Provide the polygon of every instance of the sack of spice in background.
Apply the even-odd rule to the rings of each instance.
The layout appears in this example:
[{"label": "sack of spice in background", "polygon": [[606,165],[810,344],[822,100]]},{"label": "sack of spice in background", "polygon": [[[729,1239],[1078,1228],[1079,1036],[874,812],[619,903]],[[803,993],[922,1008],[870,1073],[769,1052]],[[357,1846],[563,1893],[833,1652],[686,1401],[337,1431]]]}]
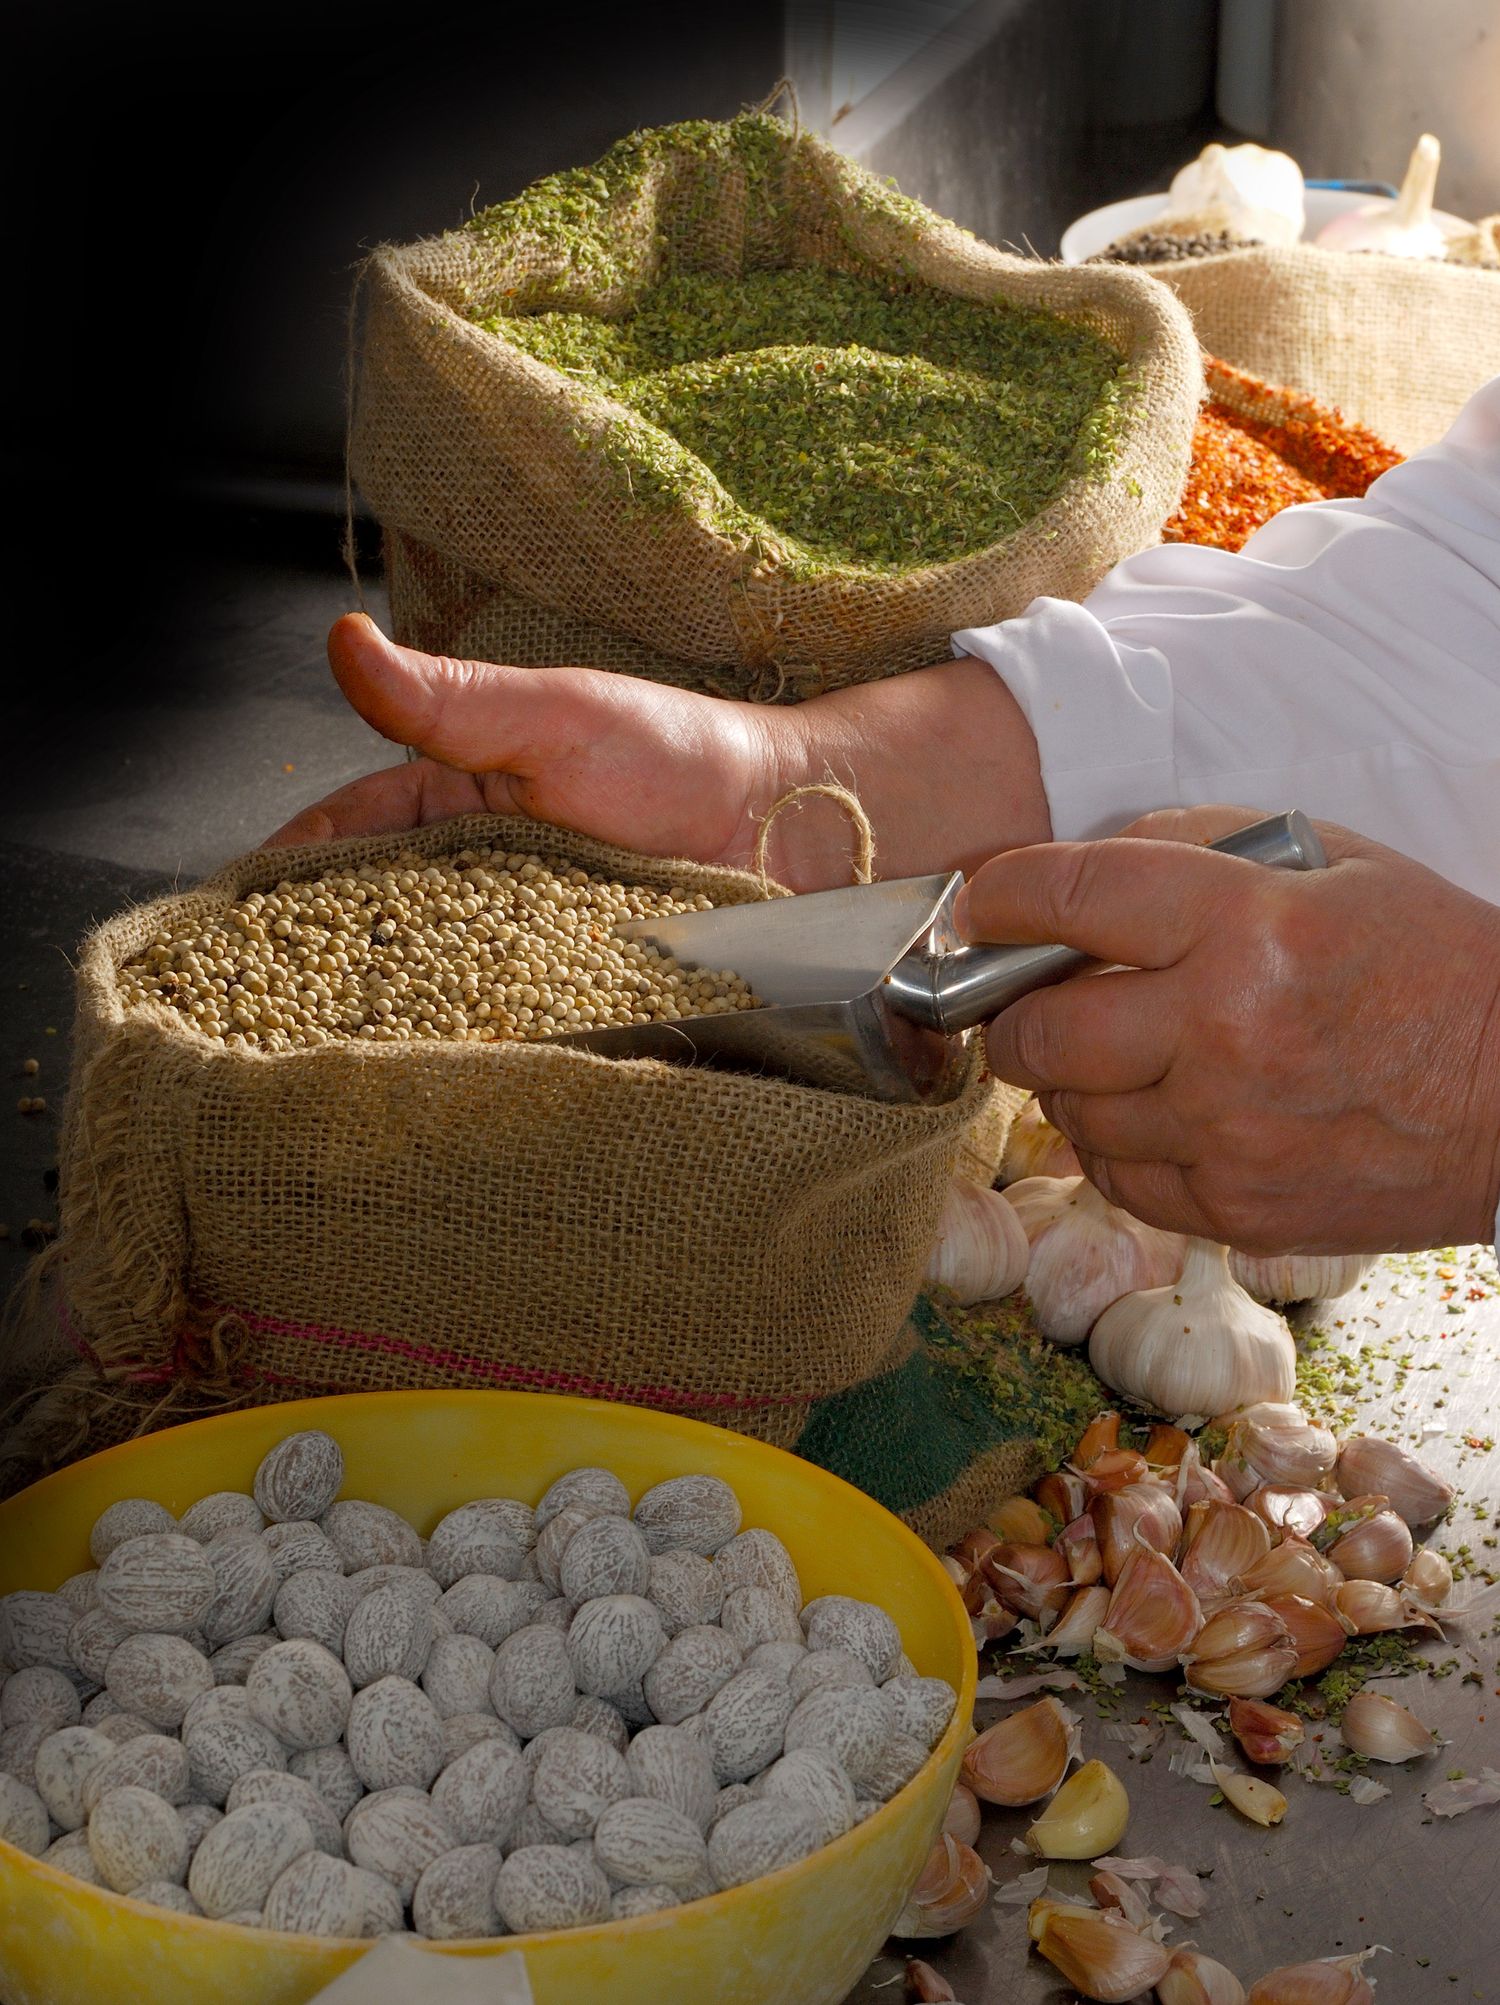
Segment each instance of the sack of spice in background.
[{"label": "sack of spice in background", "polygon": [[1196,425],[1191,466],[1180,506],[1162,530],[1162,541],[1196,543],[1236,552],[1257,528],[1287,507],[1307,502],[1362,496],[1373,480],[1404,457],[1371,433],[1308,396],[1260,380],[1210,357],[1205,357],[1206,399]]},{"label": "sack of spice in background", "polygon": [[1153,266],[1152,273],[1190,309],[1203,347],[1229,364],[1324,400],[1407,455],[1440,439],[1470,395],[1500,371],[1500,272],[1449,261],[1332,251],[1300,243],[1288,248],[1259,247]]},{"label": "sack of spice in background", "polygon": [[[947,1105],[900,1107],[780,1081],[645,1060],[611,1060],[531,1034],[566,1027],[611,982],[600,1011],[694,1014],[743,1002],[725,979],[615,962],[608,916],[659,896],[733,904],[768,895],[751,875],[641,857],[518,818],[469,817],[415,831],[397,859],[389,837],[253,854],[197,889],[124,912],[95,931],[78,957],[75,1062],[63,1139],[59,1237],[47,1257],[64,1302],[71,1368],[24,1413],[7,1449],[10,1479],[219,1405],[410,1385],[550,1389],[662,1406],[795,1447],[811,1424],[858,1477],[861,1437],[844,1440],[837,1404],[871,1381],[911,1385],[918,1340],[906,1329],[949,1182],[982,1115],[997,1148],[1010,1100],[984,1078],[977,1043],[964,1089]],[[942,1455],[924,1449],[897,1401],[884,1434],[868,1433],[872,1483],[924,1504],[945,1539],[983,1486],[1030,1479],[1023,1401],[1008,1418],[951,1400],[930,1372],[925,1403],[949,1408]],[[591,956],[607,973],[580,983],[566,970]]]},{"label": "sack of spice in background", "polygon": [[1115,561],[1153,543],[1181,488],[1201,378],[1185,315],[1149,277],[1121,268],[1066,267],[1006,256],[906,199],[819,141],[761,113],[720,124],[692,123],[629,136],[592,167],[555,175],[434,241],[376,251],[365,268],[367,314],[352,447],[352,471],[385,529],[395,632],[422,649],[531,665],[584,661],[740,696],[802,696],[941,659],[951,630],[1019,613],[1038,594],[1081,597]]}]

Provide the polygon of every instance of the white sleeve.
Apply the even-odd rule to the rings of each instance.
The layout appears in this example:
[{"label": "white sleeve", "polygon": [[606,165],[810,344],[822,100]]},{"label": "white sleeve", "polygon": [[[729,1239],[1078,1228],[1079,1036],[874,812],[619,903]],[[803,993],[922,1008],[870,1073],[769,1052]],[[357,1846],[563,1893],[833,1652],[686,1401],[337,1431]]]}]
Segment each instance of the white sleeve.
[{"label": "white sleeve", "polygon": [[1277,812],[1294,806],[1393,846],[1485,898],[1500,904],[1500,377],[1471,398],[1443,441],[1384,474],[1364,499],[1290,508],[1258,531],[1237,555],[1189,545],[1161,545],[1118,564],[1082,604],[1039,598],[1018,619],[953,635],[954,651],[990,661],[1017,699],[1035,734],[1056,838],[1103,836],[1151,808],[1226,802]]}]

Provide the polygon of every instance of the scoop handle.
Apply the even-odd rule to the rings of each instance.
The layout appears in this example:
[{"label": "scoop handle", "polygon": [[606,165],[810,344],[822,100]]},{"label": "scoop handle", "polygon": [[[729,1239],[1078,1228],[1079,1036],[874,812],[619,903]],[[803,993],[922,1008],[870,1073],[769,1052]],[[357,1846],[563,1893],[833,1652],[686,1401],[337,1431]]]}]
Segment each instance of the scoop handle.
[{"label": "scoop handle", "polygon": [[[1057,945],[1007,946],[976,946],[929,958],[931,985],[902,982],[897,1006],[907,1015],[951,1035],[992,1019],[1018,999],[1042,987],[1054,984],[1100,964],[1081,952]],[[1206,846],[1216,851],[1271,868],[1298,870],[1324,869],[1328,861],[1317,833],[1303,813],[1295,810],[1248,825]]]}]

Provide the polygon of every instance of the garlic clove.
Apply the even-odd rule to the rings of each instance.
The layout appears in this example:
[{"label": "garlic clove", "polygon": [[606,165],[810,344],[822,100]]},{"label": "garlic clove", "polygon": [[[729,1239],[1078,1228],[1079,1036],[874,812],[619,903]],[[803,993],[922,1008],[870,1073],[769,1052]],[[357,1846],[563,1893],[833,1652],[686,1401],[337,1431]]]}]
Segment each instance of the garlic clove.
[{"label": "garlic clove", "polygon": [[1112,1852],[1124,1833],[1129,1819],[1129,1797],[1119,1777],[1102,1761],[1090,1760],[1067,1779],[1027,1832],[1026,1841],[1033,1851],[1044,1858],[1073,1860],[1092,1859]]},{"label": "garlic clove", "polygon": [[1085,1483],[1091,1497],[1100,1494],[1114,1492],[1149,1479],[1151,1471],[1143,1456],[1134,1450],[1120,1449],[1101,1453],[1083,1473]]},{"label": "garlic clove", "polygon": [[1230,1270],[1237,1282],[1262,1304],[1287,1304],[1313,1300],[1334,1300],[1352,1291],[1376,1264],[1376,1256],[1360,1254],[1252,1256],[1230,1251]]},{"label": "garlic clove", "polygon": [[987,1526],[978,1526],[964,1535],[952,1549],[954,1556],[968,1565],[971,1570],[976,1567],[986,1554],[1004,1543],[1000,1535]]},{"label": "garlic clove", "polygon": [[1018,1626],[1019,1618],[1012,1610],[1004,1607],[991,1594],[969,1618],[976,1649],[980,1652],[1008,1635]]},{"label": "garlic clove", "polygon": [[1314,1489],[1328,1477],[1338,1459],[1338,1445],[1331,1430],[1309,1421],[1301,1408],[1290,1402],[1264,1400],[1238,1411],[1229,1424],[1226,1457],[1243,1462],[1255,1471],[1262,1482]]},{"label": "garlic clove", "polygon": [[1175,1486],[1176,1498],[1180,1509],[1185,1510],[1195,1503],[1202,1501],[1238,1502],[1235,1491],[1212,1469],[1203,1465],[1196,1442],[1190,1441],[1179,1466]]},{"label": "garlic clove", "polygon": [[1068,1465],[1079,1472],[1086,1472],[1102,1454],[1119,1450],[1121,1417],[1118,1411],[1111,1410],[1098,1414],[1089,1424],[1075,1446]]},{"label": "garlic clove", "polygon": [[1332,1501],[1326,1493],[1288,1486],[1264,1484],[1248,1493],[1243,1503],[1270,1528],[1279,1532],[1291,1531],[1307,1539],[1325,1523]]},{"label": "garlic clove", "polygon": [[1261,1602],[1241,1598],[1225,1604],[1210,1615],[1181,1659],[1187,1684],[1194,1689],[1223,1696],[1266,1697],[1280,1688],[1291,1674],[1299,1653],[1281,1616]]},{"label": "garlic clove", "polygon": [[1081,1477],[1066,1470],[1059,1470],[1044,1476],[1033,1487],[1033,1496],[1040,1507],[1059,1526],[1068,1524],[1083,1512],[1088,1501],[1089,1493]]},{"label": "garlic clove", "polygon": [[1419,1459],[1400,1446],[1377,1437],[1360,1435],[1346,1441],[1338,1459],[1337,1480],[1345,1495],[1385,1494],[1393,1511],[1411,1528],[1419,1528],[1436,1520],[1450,1507],[1455,1489]]},{"label": "garlic clove", "polygon": [[941,1829],[963,1843],[972,1846],[976,1844],[981,1828],[981,1814],[978,1800],[968,1787],[961,1782],[955,1784]]},{"label": "garlic clove", "polygon": [[1246,1994],[1238,1979],[1225,1966],[1191,1949],[1180,1949],[1174,1955],[1167,1972],[1157,1981],[1156,1992],[1159,2005],[1246,2005]]},{"label": "garlic clove", "polygon": [[1281,1967],[1261,1978],[1251,1989],[1245,2005],[1376,2005],[1371,1981],[1363,1977],[1361,1967],[1375,1951],[1368,1950],[1356,1955]]},{"label": "garlic clove", "polygon": [[1426,1626],[1431,1631],[1437,1631],[1437,1625],[1421,1611],[1410,1607],[1394,1587],[1385,1583],[1356,1579],[1344,1582],[1334,1594],[1332,1606],[1350,1635],[1365,1635]]},{"label": "garlic clove", "polygon": [[1409,1595],[1427,1607],[1440,1606],[1451,1593],[1453,1578],[1451,1565],[1441,1553],[1428,1548],[1417,1549],[1398,1585]]},{"label": "garlic clove", "polygon": [[1037,1100],[1033,1097],[1023,1106],[1010,1127],[1000,1167],[1001,1180],[1008,1186],[1032,1178],[1062,1179],[1081,1175],[1081,1167],[1072,1143],[1046,1119]]},{"label": "garlic clove", "polygon": [[1325,1549],[1329,1559],[1347,1578],[1389,1583],[1398,1580],[1412,1559],[1413,1543],[1409,1527],[1394,1511],[1381,1510],[1355,1524]]},{"label": "garlic clove", "polygon": [[1176,1550],[1183,1531],[1182,1517],[1170,1490],[1162,1483],[1141,1481],[1118,1491],[1106,1492],[1090,1500],[1089,1510],[1099,1544],[1104,1581],[1111,1586],[1117,1581],[1128,1556],[1142,1544],[1169,1555]]},{"label": "garlic clove", "polygon": [[1135,1929],[1144,1932],[1150,1929],[1153,1919],[1149,1905],[1137,1886],[1112,1871],[1100,1871],[1089,1880],[1089,1892],[1098,1908],[1115,1910]]},{"label": "garlic clove", "polygon": [[913,2005],[956,2005],[957,1995],[946,1979],[929,1964],[919,1959],[907,1959],[904,1972],[904,1987],[906,1999]]},{"label": "garlic clove", "polygon": [[1000,1299],[1014,1291],[1026,1279],[1030,1248],[1014,1210],[1002,1194],[958,1175],[951,1180],[926,1268],[926,1281],[949,1289],[963,1305]]},{"label": "garlic clove", "polygon": [[1258,1401],[1289,1399],[1294,1387],[1295,1352],[1285,1320],[1252,1300],[1229,1275],[1226,1248],[1191,1239],[1178,1281],[1128,1295],[1103,1311],[1090,1338],[1090,1362],[1103,1383],[1172,1418],[1187,1414],[1216,1413]]},{"label": "garlic clove", "polygon": [[989,1869],[970,1847],[944,1832],[935,1844],[903,1910],[890,1931],[897,1937],[926,1938],[952,1934],[976,1918],[988,1903],[991,1880]]},{"label": "garlic clove", "polygon": [[973,1568],[950,1553],[942,1555],[939,1563],[957,1591],[962,1594],[972,1576]]},{"label": "garlic clove", "polygon": [[1050,1546],[1001,1543],[985,1554],[979,1567],[1001,1604],[1021,1616],[1048,1626],[1068,1600],[1072,1585],[1066,1558]]},{"label": "garlic clove", "polygon": [[1141,1452],[1153,1472],[1164,1477],[1175,1475],[1192,1443],[1192,1438],[1184,1429],[1169,1423],[1157,1422],[1152,1424],[1146,1441]]},{"label": "garlic clove", "polygon": [[1280,1542],[1243,1573],[1240,1584],[1245,1593],[1260,1598],[1283,1594],[1293,1594],[1324,1605],[1330,1605],[1343,1579],[1337,1568],[1304,1537],[1288,1532]]},{"label": "garlic clove", "polygon": [[1078,1588],[1055,1623],[1032,1648],[1046,1650],[1059,1657],[1079,1656],[1091,1651],[1096,1632],[1103,1621],[1111,1598],[1109,1588],[1096,1584]]},{"label": "garlic clove", "polygon": [[1397,1763],[1433,1753],[1439,1744],[1436,1737],[1405,1707],[1383,1695],[1361,1689],[1348,1703],[1340,1720],[1340,1731],[1347,1746],[1356,1754],[1385,1762]]},{"label": "garlic clove", "polygon": [[1063,1528],[1056,1537],[1054,1549],[1061,1553],[1068,1565],[1071,1578],[1076,1586],[1087,1586],[1102,1579],[1103,1562],[1092,1516],[1082,1515]]},{"label": "garlic clove", "polygon": [[1055,1527],[1040,1506],[1029,1497],[1015,1496],[1005,1499],[990,1515],[987,1524],[1001,1542],[1040,1545],[1046,1545],[1052,1540]]},{"label": "garlic clove", "polygon": [[1264,1779],[1228,1769],[1211,1760],[1210,1766],[1216,1786],[1230,1804],[1249,1820],[1264,1827],[1274,1826],[1282,1820],[1288,1806],[1286,1796]]},{"label": "garlic clove", "polygon": [[1027,1291],[1039,1328],[1053,1341],[1063,1345],[1083,1344],[1101,1313],[1121,1297],[1170,1282],[1181,1269],[1185,1246],[1180,1237],[1147,1226],[1115,1207],[1081,1176],[1064,1178],[1034,1176],[1011,1186],[1004,1195],[1015,1209],[1031,1247],[1026,1279]]},{"label": "garlic clove", "polygon": [[1203,1625],[1202,1609],[1195,1594],[1164,1554],[1143,1543],[1130,1552],[1113,1587],[1104,1621],[1094,1634],[1094,1655],[1102,1662],[1121,1662],[1140,1671],[1159,1672],[1174,1668]]},{"label": "garlic clove", "polygon": [[1295,1595],[1276,1595],[1266,1599],[1265,1605],[1281,1619],[1297,1652],[1296,1660],[1289,1677],[1304,1678],[1316,1675],[1333,1663],[1343,1649],[1350,1633],[1334,1610]]},{"label": "garlic clove", "polygon": [[1029,1925],[1036,1948],[1084,1998],[1120,2005],[1154,1986],[1170,1965],[1171,1953],[1107,1911],[1044,1900],[1034,1903]]},{"label": "garlic clove", "polygon": [[1305,1727],[1297,1715],[1259,1700],[1235,1696],[1230,1701],[1228,1719],[1229,1727],[1247,1759],[1261,1765],[1279,1765],[1288,1759],[1293,1749],[1305,1740]]},{"label": "garlic clove", "polygon": [[1205,1602],[1230,1594],[1234,1581],[1271,1550],[1271,1536],[1267,1525],[1251,1511],[1239,1505],[1204,1501],[1189,1508],[1177,1562],[1184,1579]]},{"label": "garlic clove", "polygon": [[1012,1807],[1026,1806],[1050,1794],[1063,1779],[1077,1746],[1076,1717],[1050,1695],[986,1729],[966,1749],[961,1766],[961,1781],[981,1801]]}]

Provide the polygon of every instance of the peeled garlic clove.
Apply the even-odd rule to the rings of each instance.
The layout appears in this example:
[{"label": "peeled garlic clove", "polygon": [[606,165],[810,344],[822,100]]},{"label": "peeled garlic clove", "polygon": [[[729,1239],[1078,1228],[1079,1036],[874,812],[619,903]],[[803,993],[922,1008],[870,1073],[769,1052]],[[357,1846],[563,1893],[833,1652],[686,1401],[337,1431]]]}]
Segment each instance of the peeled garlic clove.
[{"label": "peeled garlic clove", "polygon": [[1044,1512],[1059,1525],[1068,1524],[1082,1513],[1088,1501],[1089,1492],[1081,1477],[1066,1470],[1059,1470],[1042,1477],[1033,1487],[1033,1497]]},{"label": "peeled garlic clove", "polygon": [[1156,1991],[1159,2005],[1246,2005],[1246,1994],[1238,1979],[1224,1966],[1192,1949],[1181,1949],[1174,1954],[1167,1972],[1157,1982]]},{"label": "peeled garlic clove", "polygon": [[1252,1300],[1229,1275],[1226,1249],[1191,1239],[1178,1281],[1125,1296],[1103,1312],[1091,1333],[1089,1362],[1105,1384],[1168,1416],[1216,1413],[1257,1401],[1288,1399],[1295,1385],[1295,1351],[1284,1320]]},{"label": "peeled garlic clove", "polygon": [[1111,1410],[1098,1415],[1089,1424],[1075,1446],[1069,1461],[1070,1467],[1080,1472],[1086,1472],[1102,1454],[1118,1450],[1121,1419],[1119,1412]]},{"label": "peeled garlic clove", "polygon": [[991,1513],[987,1521],[988,1528],[996,1534],[999,1542],[1018,1544],[1045,1545],[1052,1539],[1055,1528],[1046,1514],[1036,1502],[1026,1496],[1015,1496],[1006,1499]]},{"label": "peeled garlic clove", "polygon": [[1091,1651],[1096,1632],[1103,1621],[1111,1598],[1109,1588],[1095,1584],[1077,1589],[1055,1623],[1035,1647],[1046,1650],[1060,1657],[1078,1656]]},{"label": "peeled garlic clove", "polygon": [[905,1996],[914,2005],[956,2005],[957,1995],[946,1979],[929,1964],[919,1959],[908,1959],[904,1970]]},{"label": "peeled garlic clove", "polygon": [[1281,1822],[1288,1806],[1286,1797],[1272,1785],[1260,1778],[1229,1770],[1211,1761],[1210,1766],[1216,1786],[1232,1806],[1251,1821],[1265,1828]]},{"label": "peeled garlic clove", "polygon": [[1174,1553],[1183,1532],[1182,1518],[1171,1491],[1164,1484],[1144,1481],[1094,1497],[1088,1508],[1099,1544],[1104,1581],[1113,1586],[1131,1552],[1143,1544],[1163,1553]]},{"label": "peeled garlic clove", "polygon": [[1382,1510],[1354,1525],[1326,1549],[1328,1558],[1347,1578],[1389,1583],[1398,1580],[1412,1559],[1413,1545],[1410,1529],[1394,1511]]},{"label": "peeled garlic clove", "polygon": [[1243,1573],[1240,1584],[1245,1593],[1261,1598],[1282,1594],[1293,1594],[1324,1605],[1329,1605],[1344,1579],[1337,1569],[1305,1538],[1289,1532],[1282,1541]]},{"label": "peeled garlic clove", "polygon": [[988,1869],[972,1848],[944,1832],[934,1846],[907,1903],[893,1925],[891,1934],[908,1938],[927,1938],[951,1934],[968,1924],[985,1908],[992,1880]]},{"label": "peeled garlic clove", "polygon": [[1294,1748],[1305,1740],[1305,1726],[1297,1715],[1257,1699],[1232,1697],[1229,1705],[1228,1724],[1247,1759],[1261,1765],[1278,1765],[1286,1761]]},{"label": "peeled garlic clove", "polygon": [[962,1783],[957,1783],[954,1787],[941,1829],[959,1841],[972,1847],[977,1841],[981,1827],[981,1814],[978,1800],[970,1789]]},{"label": "peeled garlic clove", "polygon": [[1129,1814],[1129,1799],[1122,1782],[1104,1762],[1091,1759],[1067,1779],[1027,1833],[1026,1842],[1036,1854],[1049,1859],[1092,1859],[1112,1852],[1126,1830]]},{"label": "peeled garlic clove", "polygon": [[1139,1545],[1128,1556],[1113,1587],[1103,1625],[1094,1633],[1094,1655],[1101,1661],[1122,1662],[1140,1671],[1159,1672],[1174,1668],[1201,1628],[1203,1617],[1197,1597],[1165,1555],[1149,1546]]},{"label": "peeled garlic clove", "polygon": [[1066,1559],[1051,1546],[1001,1543],[986,1554],[980,1564],[983,1573],[1001,1603],[1015,1613],[1048,1626],[1069,1599],[1072,1585]]},{"label": "peeled garlic clove", "polygon": [[1063,1345],[1083,1344],[1101,1313],[1120,1297],[1167,1283],[1181,1270],[1184,1248],[1181,1238],[1145,1225],[1112,1205],[1081,1176],[1064,1178],[1033,1176],[1011,1186],[1005,1194],[1017,1213],[1031,1247],[1026,1277],[1027,1291],[1039,1328],[1053,1341]]},{"label": "peeled garlic clove", "polygon": [[958,1176],[951,1180],[926,1268],[926,1281],[949,1289],[963,1305],[995,1300],[1013,1292],[1026,1278],[1030,1248],[1015,1212],[1002,1194]]},{"label": "peeled garlic clove", "polygon": [[1392,1509],[1409,1527],[1418,1528],[1430,1523],[1446,1512],[1454,1497],[1454,1488],[1420,1460],[1399,1445],[1376,1437],[1360,1435],[1345,1441],[1337,1466],[1337,1481],[1346,1495],[1385,1494]]},{"label": "peeled garlic clove", "polygon": [[1314,1300],[1334,1300],[1353,1290],[1375,1264],[1376,1256],[1360,1254],[1346,1255],[1295,1255],[1253,1256],[1230,1251],[1230,1270],[1237,1282],[1262,1304],[1286,1304]]},{"label": "peeled garlic clove", "polygon": [[1438,1740],[1407,1708],[1383,1695],[1361,1690],[1348,1702],[1340,1721],[1340,1731],[1347,1746],[1356,1754],[1385,1762],[1398,1763],[1435,1752]]},{"label": "peeled garlic clove", "polygon": [[1261,1978],[1251,1989],[1245,2005],[1375,2005],[1373,1986],[1361,1973],[1361,1966],[1375,1951],[1369,1950],[1356,1955],[1281,1967]]},{"label": "peeled garlic clove", "polygon": [[982,1732],[966,1749],[961,1766],[961,1780],[979,1800],[1011,1807],[1025,1806],[1050,1794],[1063,1779],[1076,1748],[1076,1718],[1053,1697],[1048,1696]]},{"label": "peeled garlic clove", "polygon": [[1325,1493],[1288,1486],[1264,1484],[1247,1494],[1244,1505],[1271,1528],[1280,1532],[1290,1531],[1308,1539],[1326,1520],[1333,1500]]},{"label": "peeled garlic clove", "polygon": [[1226,1456],[1243,1462],[1256,1471],[1262,1482],[1314,1489],[1331,1473],[1338,1458],[1338,1445],[1331,1431],[1308,1420],[1301,1408],[1289,1402],[1263,1400],[1238,1412],[1229,1423]]},{"label": "peeled garlic clove", "polygon": [[1187,1684],[1193,1689],[1225,1696],[1265,1697],[1279,1689],[1291,1674],[1299,1654],[1281,1617],[1263,1603],[1245,1599],[1229,1602],[1209,1616],[1182,1659]]},{"label": "peeled garlic clove", "polygon": [[1062,1179],[1081,1175],[1081,1167],[1072,1143],[1046,1119],[1037,1100],[1033,1098],[1024,1105],[1011,1125],[1000,1167],[1001,1180],[1008,1186],[1032,1178]]},{"label": "peeled garlic clove", "polygon": [[1278,1595],[1266,1598],[1265,1605],[1281,1619],[1297,1652],[1296,1662],[1288,1676],[1299,1678],[1313,1677],[1333,1663],[1347,1643],[1349,1632],[1334,1610],[1295,1595]]},{"label": "peeled garlic clove", "polygon": [[1229,1594],[1235,1581],[1271,1550],[1270,1531],[1261,1519],[1243,1506],[1205,1501],[1189,1508],[1178,1559],[1179,1572],[1204,1602]]},{"label": "peeled garlic clove", "polygon": [[1120,2005],[1155,1985],[1171,1963],[1171,1953],[1107,1911],[1040,1900],[1032,1905],[1031,1934],[1038,1951],[1087,1999]]},{"label": "peeled garlic clove", "polygon": [[1399,1584],[1405,1592],[1427,1606],[1439,1606],[1446,1600],[1452,1589],[1453,1577],[1451,1565],[1440,1552],[1422,1547],[1415,1552]]},{"label": "peeled garlic clove", "polygon": [[1087,1586],[1102,1579],[1102,1557],[1092,1517],[1083,1515],[1066,1525],[1056,1538],[1054,1548],[1065,1558],[1073,1583],[1078,1586]]}]

